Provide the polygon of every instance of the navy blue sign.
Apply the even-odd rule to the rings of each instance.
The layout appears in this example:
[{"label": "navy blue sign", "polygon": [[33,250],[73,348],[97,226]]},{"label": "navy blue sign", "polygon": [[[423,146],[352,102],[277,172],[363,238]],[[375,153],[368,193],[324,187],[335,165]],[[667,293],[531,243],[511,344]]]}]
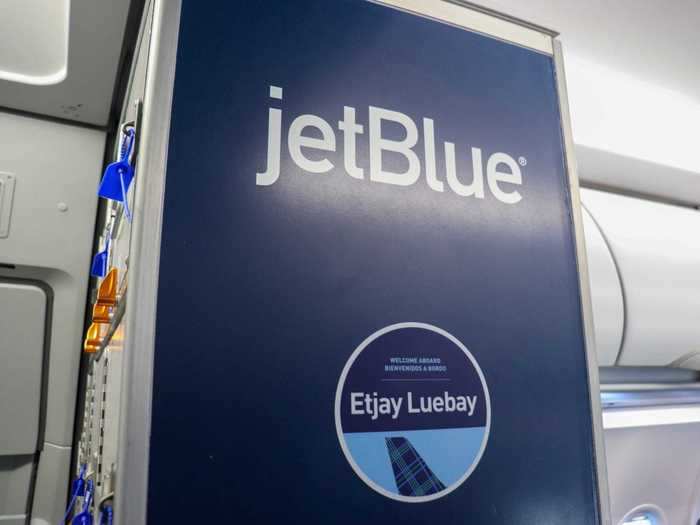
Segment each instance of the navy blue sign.
[{"label": "navy blue sign", "polygon": [[168,161],[158,304],[149,487],[149,523],[201,523],[227,521],[260,524],[422,524],[595,525],[599,523],[592,424],[571,209],[552,56],[364,0],[271,0],[264,2],[183,2]]}]

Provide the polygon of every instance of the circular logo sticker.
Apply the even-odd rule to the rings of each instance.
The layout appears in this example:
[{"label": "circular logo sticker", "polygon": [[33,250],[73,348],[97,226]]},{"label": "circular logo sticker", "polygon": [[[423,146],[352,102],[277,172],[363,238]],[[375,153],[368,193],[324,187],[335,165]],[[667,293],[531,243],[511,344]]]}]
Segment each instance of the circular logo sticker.
[{"label": "circular logo sticker", "polygon": [[474,357],[458,339],[438,327],[421,323],[401,323],[382,328],[363,341],[350,357],[340,377],[335,400],[335,420],[338,437],[345,457],[359,477],[374,490],[389,498],[405,502],[427,502],[444,496],[457,488],[471,475],[485,451],[490,429],[490,399],[484,375]]}]

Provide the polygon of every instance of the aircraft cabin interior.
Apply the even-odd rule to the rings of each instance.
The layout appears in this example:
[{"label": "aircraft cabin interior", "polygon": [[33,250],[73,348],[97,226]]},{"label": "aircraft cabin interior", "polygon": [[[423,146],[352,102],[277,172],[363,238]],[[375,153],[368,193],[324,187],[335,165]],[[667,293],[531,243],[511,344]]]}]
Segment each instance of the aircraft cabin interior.
[{"label": "aircraft cabin interior", "polygon": [[510,525],[699,525],[700,512],[700,2],[631,0],[286,0],[207,2],[188,0],[0,0],[0,525],[227,523],[403,523]]}]

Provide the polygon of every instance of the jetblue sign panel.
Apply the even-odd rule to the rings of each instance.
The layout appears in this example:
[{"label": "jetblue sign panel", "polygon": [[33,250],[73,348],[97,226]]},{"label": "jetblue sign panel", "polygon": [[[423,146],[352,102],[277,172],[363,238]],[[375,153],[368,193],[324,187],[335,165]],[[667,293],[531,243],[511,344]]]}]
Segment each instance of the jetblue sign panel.
[{"label": "jetblue sign panel", "polygon": [[[250,523],[483,524],[599,524],[591,414],[573,229],[553,60],[550,56],[364,0],[278,0],[259,2],[183,2],[168,161],[157,320],[149,499],[149,523],[221,521],[221,516]],[[174,505],[172,492],[184,495]]]},{"label": "jetblue sign panel", "polygon": [[[423,118],[423,145],[425,156],[422,163],[414,150],[418,140],[418,130],[414,121],[404,113],[370,106],[368,110],[369,120],[369,161],[370,181],[409,187],[418,181],[423,166],[428,187],[437,192],[445,192],[445,185],[437,176],[436,169],[434,120]],[[303,147],[320,151],[336,152],[336,136],[330,124],[320,116],[305,114],[294,118],[289,129],[288,139],[289,155],[297,167],[309,173],[326,173],[334,170],[334,164],[326,157],[314,160],[304,154]],[[469,184],[463,184],[457,174],[455,144],[446,141],[444,145],[445,178],[450,189],[459,195],[484,199],[484,178],[482,152],[479,148],[471,148],[472,167]],[[497,151],[488,158],[488,186],[495,197],[502,202],[512,204],[519,202],[521,195],[515,190],[507,192],[500,188],[499,183],[522,184],[522,178],[519,166],[511,156]],[[364,127],[356,122],[356,108],[345,106],[343,110],[343,119],[338,124],[338,128],[343,134],[343,166],[348,175],[358,179],[364,179],[364,169],[357,166],[357,136],[364,134]],[[267,171],[257,174],[257,185],[270,185],[276,182],[280,175],[281,131],[282,109],[270,108],[267,162]],[[385,151],[400,155],[406,162],[406,168],[403,172],[388,171],[383,168],[382,155]],[[382,136],[382,121],[399,125],[404,137],[400,140],[390,140]],[[282,100],[282,87],[270,86],[270,98]],[[304,135],[307,128],[321,137]],[[509,171],[498,171],[498,165],[504,165]],[[522,158],[521,163],[525,165],[526,159]]]}]

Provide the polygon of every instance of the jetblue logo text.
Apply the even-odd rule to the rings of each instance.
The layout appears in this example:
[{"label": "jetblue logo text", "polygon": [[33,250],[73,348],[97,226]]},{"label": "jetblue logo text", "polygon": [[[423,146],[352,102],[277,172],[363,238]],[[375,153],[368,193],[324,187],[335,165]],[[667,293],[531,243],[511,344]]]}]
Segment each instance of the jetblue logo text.
[{"label": "jetblue logo text", "polygon": [[[397,111],[369,106],[369,181],[402,186],[415,185],[424,170],[428,187],[437,192],[444,192],[447,187],[459,196],[485,199],[485,186],[495,198],[504,204],[516,204],[523,198],[516,188],[522,184],[522,175],[520,165],[511,155],[497,151],[487,157],[485,170],[482,149],[471,146],[472,176],[465,175],[457,165],[454,143],[444,142],[445,180],[437,171],[434,121],[429,118],[422,118],[423,152],[422,162],[415,148],[418,142],[419,132],[417,125],[409,116]],[[316,115],[304,113],[293,120],[287,133],[287,145],[291,159],[302,169],[310,173],[327,173],[335,167],[328,158],[309,159],[304,153],[304,149],[312,149],[323,152],[336,152],[337,134],[327,120]],[[356,108],[345,106],[343,110],[343,119],[336,124],[342,135],[344,169],[349,176],[359,180],[366,177],[365,170],[357,165],[356,152],[357,141],[365,134],[365,126],[356,121]],[[256,175],[256,183],[260,186],[270,186],[279,180],[282,137],[282,109],[270,108],[268,122],[267,170]],[[403,156],[407,162],[407,169],[402,172],[388,171],[382,163],[383,152],[392,152]],[[382,136],[382,124],[385,120],[400,126],[406,131],[402,140],[392,140]],[[270,98],[281,100],[283,96],[283,88],[270,86]],[[317,137],[310,136],[305,132],[307,128],[315,128]]]}]

